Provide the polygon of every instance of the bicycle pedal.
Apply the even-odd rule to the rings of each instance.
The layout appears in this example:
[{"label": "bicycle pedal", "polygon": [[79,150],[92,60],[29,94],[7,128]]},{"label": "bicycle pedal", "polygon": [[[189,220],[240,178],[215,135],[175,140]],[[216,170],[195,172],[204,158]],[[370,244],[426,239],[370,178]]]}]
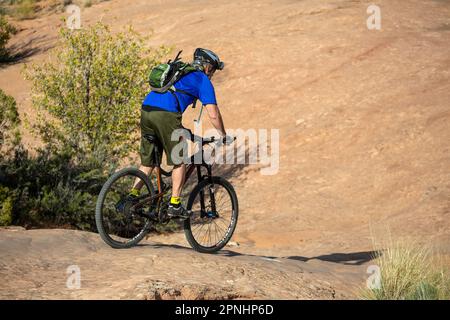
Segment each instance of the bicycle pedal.
[{"label": "bicycle pedal", "polygon": [[178,215],[168,215],[168,218],[171,219],[178,219],[185,220],[189,219],[192,215],[192,211],[188,211],[186,216]]}]

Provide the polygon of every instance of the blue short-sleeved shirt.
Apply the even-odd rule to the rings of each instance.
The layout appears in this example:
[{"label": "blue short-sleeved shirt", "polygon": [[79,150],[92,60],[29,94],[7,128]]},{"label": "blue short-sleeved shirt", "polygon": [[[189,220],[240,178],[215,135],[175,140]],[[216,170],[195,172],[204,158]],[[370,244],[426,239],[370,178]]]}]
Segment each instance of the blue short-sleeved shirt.
[{"label": "blue short-sleeved shirt", "polygon": [[[189,105],[193,103],[195,96],[201,101],[203,105],[210,104],[217,104],[215,94],[214,88],[210,80],[205,73],[199,71],[195,71],[184,76],[174,84],[176,89],[188,92],[190,95],[184,93],[178,92],[173,93],[169,92],[164,93],[150,92],[146,97],[143,103],[144,106],[149,106],[156,107],[171,112],[179,112],[183,113]],[[174,94],[176,94],[180,104],[179,108]]]}]

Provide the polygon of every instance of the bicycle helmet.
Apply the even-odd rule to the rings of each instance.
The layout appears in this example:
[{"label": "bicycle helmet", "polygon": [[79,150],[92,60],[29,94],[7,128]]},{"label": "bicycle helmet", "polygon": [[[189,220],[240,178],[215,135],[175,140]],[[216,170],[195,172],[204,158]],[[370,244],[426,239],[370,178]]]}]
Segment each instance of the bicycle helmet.
[{"label": "bicycle helmet", "polygon": [[201,48],[197,48],[194,53],[194,58],[193,65],[196,66],[204,67],[204,63],[210,63],[215,69],[219,70],[223,70],[224,66],[224,63],[220,61],[219,57],[213,52],[210,50]]}]

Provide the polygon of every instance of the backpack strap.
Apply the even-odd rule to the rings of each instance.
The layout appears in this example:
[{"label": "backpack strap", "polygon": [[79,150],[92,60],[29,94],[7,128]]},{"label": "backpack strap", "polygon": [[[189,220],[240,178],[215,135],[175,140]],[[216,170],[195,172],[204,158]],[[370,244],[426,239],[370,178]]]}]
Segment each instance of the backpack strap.
[{"label": "backpack strap", "polygon": [[177,89],[173,86],[168,90],[174,93],[175,92],[180,92],[180,93],[188,95],[194,98],[195,99],[196,99],[198,98],[194,95],[184,90],[178,89]]},{"label": "backpack strap", "polygon": [[177,102],[177,108],[180,113],[182,113],[181,110],[181,108],[179,100],[175,92],[171,91],[168,91],[172,93],[172,94],[175,98]]},{"label": "backpack strap", "polygon": [[194,100],[192,104],[194,109],[196,106],[196,105],[198,98],[194,95],[184,90],[174,88],[176,87],[174,86],[172,86],[169,90],[168,88],[168,92],[172,93],[172,94],[175,98],[177,102],[178,109],[181,113],[181,108],[179,100],[176,94],[176,92],[177,92],[188,95],[194,98]]}]

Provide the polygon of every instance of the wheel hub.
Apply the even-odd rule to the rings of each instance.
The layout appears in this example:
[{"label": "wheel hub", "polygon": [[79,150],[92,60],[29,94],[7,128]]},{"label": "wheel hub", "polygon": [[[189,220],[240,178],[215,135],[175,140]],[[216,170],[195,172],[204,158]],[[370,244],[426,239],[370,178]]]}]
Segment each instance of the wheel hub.
[{"label": "wheel hub", "polygon": [[218,213],[215,211],[210,211],[212,210],[208,211],[205,214],[206,217],[214,219],[219,217]]}]

